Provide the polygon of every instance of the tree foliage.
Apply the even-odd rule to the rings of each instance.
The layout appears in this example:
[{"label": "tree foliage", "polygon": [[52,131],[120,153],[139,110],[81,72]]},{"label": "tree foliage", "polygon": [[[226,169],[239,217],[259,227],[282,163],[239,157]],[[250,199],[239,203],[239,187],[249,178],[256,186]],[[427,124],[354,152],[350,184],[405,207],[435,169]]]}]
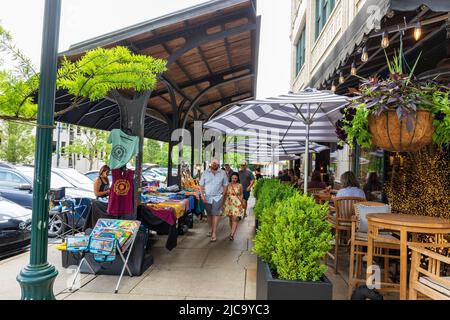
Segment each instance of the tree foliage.
[{"label": "tree foliage", "polygon": [[64,147],[62,151],[67,155],[81,155],[89,161],[89,170],[93,170],[93,165],[95,160],[101,158],[100,156],[103,152],[105,155],[105,163],[109,157],[111,146],[110,144],[107,144],[107,139],[110,133],[105,131],[100,130],[88,129],[89,130],[84,129],[82,132],[82,138],[78,138],[74,140],[71,144]]},{"label": "tree foliage", "polygon": [[4,121],[0,123],[0,159],[10,163],[32,163],[33,159],[35,143],[35,137],[32,133],[33,126],[24,124],[20,124],[10,121]]},{"label": "tree foliage", "polygon": [[162,148],[159,142],[155,140],[150,139],[146,139],[144,144],[143,161],[145,163],[160,164],[162,156]]},{"label": "tree foliage", "polygon": [[[78,107],[80,103],[86,99],[94,101],[104,98],[114,90],[130,90],[138,92],[152,89],[156,86],[158,74],[166,71],[166,61],[145,55],[133,54],[128,48],[120,46],[108,49],[98,48],[87,52],[82,58],[76,61],[72,61],[65,57],[61,61],[57,74],[57,89],[66,89],[73,97],[70,106],[54,114],[59,116]],[[7,119],[36,120],[37,108],[32,98],[39,86],[39,75],[32,63],[14,44],[11,34],[0,26],[0,50],[13,64],[12,70],[0,70],[0,118]]]}]

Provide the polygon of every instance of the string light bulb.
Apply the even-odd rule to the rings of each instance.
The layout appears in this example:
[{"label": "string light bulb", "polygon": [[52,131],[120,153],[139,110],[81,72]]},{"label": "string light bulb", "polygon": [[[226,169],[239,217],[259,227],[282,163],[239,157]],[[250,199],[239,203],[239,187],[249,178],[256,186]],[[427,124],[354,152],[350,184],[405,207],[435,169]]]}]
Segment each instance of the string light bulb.
[{"label": "string light bulb", "polygon": [[421,23],[419,22],[418,21],[414,28],[414,38],[417,42],[421,37],[422,33]]},{"label": "string light bulb", "polygon": [[364,46],[361,57],[361,61],[363,62],[367,62],[369,60],[369,56],[367,48],[367,46]]},{"label": "string light bulb", "polygon": [[384,50],[385,49],[390,46],[389,45],[390,43],[388,34],[385,32],[384,31],[382,35],[381,46]]},{"label": "string light bulb", "polygon": [[356,76],[357,74],[357,70],[355,61],[354,60],[351,66],[351,74],[352,76]]},{"label": "string light bulb", "polygon": [[343,73],[341,70],[339,78],[339,83],[342,84],[345,82],[345,79],[343,75]]},{"label": "string light bulb", "polygon": [[334,92],[336,92],[336,88],[337,89],[335,84],[333,80],[331,87],[331,91]]}]

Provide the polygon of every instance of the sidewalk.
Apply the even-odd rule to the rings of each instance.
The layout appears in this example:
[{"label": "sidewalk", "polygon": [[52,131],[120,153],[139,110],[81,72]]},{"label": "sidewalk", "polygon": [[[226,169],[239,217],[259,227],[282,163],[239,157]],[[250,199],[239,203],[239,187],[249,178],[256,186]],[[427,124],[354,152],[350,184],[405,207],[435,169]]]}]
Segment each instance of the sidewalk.
[{"label": "sidewalk", "polygon": [[[55,281],[54,290],[57,299],[87,299],[92,300],[109,299],[212,299],[256,299],[256,257],[251,253],[252,241],[254,234],[254,218],[252,214],[240,223],[234,241],[228,241],[229,230],[228,219],[221,219],[218,229],[218,241],[212,244],[206,235],[208,231],[208,226],[206,222],[196,221],[193,228],[186,234],[178,237],[178,246],[170,252],[165,248],[166,236],[157,236],[158,240],[150,250],[154,258],[154,264],[140,277],[123,277],[118,294],[113,293],[118,277],[101,275],[97,276],[82,274],[82,286],[79,290],[72,293],[67,290],[67,283],[73,271],[62,268],[60,252],[55,249],[55,245],[49,245],[48,260],[58,269],[59,274]],[[0,289],[0,299],[20,299],[20,288],[15,279],[21,268],[28,263],[29,253],[25,253],[0,262],[0,282],[3,284]],[[254,200],[250,200],[249,206],[253,207]]]},{"label": "sidewalk", "polygon": [[[229,230],[228,219],[222,218],[219,225],[217,242],[211,243],[206,235],[208,231],[208,223],[196,221],[193,228],[186,234],[178,237],[178,246],[170,252],[165,248],[166,236],[158,236],[158,240],[150,250],[154,258],[154,264],[139,277],[123,277],[118,294],[114,294],[114,289],[119,276],[93,275],[82,274],[81,289],[71,293],[67,289],[69,280],[75,270],[61,268],[61,255],[54,245],[49,245],[48,256],[48,261],[57,268],[59,272],[54,285],[54,292],[57,299],[94,300],[119,300],[136,299],[149,300],[166,299],[170,300],[181,299],[247,299],[252,300],[256,298],[256,257],[252,252],[254,233],[254,217],[251,212],[254,204],[253,196],[249,201],[249,216],[239,223],[234,242],[228,240]],[[25,253],[0,262],[0,299],[20,299],[20,287],[15,279],[21,268],[28,263],[29,253]],[[333,284],[333,299],[346,299],[347,289],[346,278],[340,275],[334,275],[332,268],[328,269],[327,276]]]}]

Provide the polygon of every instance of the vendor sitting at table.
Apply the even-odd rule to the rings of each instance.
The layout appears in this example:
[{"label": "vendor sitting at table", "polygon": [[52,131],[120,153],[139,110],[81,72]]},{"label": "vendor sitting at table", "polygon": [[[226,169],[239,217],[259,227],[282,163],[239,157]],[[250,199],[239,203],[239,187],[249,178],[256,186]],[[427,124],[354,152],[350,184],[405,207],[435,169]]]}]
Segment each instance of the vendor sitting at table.
[{"label": "vendor sitting at table", "polygon": [[100,168],[98,177],[94,182],[94,193],[98,200],[107,202],[107,198],[109,194],[109,181],[108,177],[110,170],[109,166],[105,165]]},{"label": "vendor sitting at table", "polygon": [[342,189],[340,189],[336,195],[338,197],[356,197],[366,199],[366,197],[364,192],[360,187],[359,183],[355,175],[352,171],[346,171],[348,172],[344,172],[341,176],[341,179]]}]

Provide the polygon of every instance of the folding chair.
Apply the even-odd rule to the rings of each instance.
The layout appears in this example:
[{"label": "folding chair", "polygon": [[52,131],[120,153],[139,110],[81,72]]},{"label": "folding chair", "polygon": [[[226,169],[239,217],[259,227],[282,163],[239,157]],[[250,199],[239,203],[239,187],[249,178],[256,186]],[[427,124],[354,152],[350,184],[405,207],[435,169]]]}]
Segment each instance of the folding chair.
[{"label": "folding chair", "polygon": [[[86,262],[94,275],[95,271],[86,259],[86,253],[89,252],[94,254],[98,254],[98,248],[93,248],[93,243],[97,240],[103,238],[107,235],[109,239],[114,239],[114,246],[113,250],[116,250],[123,263],[123,266],[114,292],[117,293],[125,270],[126,269],[131,278],[133,275],[128,265],[129,258],[141,223],[140,221],[129,220],[99,219],[89,237],[88,245],[80,249],[79,252],[82,252],[82,258],[76,272],[69,290],[72,291],[74,285],[78,275],[80,273],[83,262]],[[126,257],[125,257],[124,253],[128,250]],[[114,234],[114,238],[109,237]],[[97,262],[102,263],[102,260]],[[104,262],[108,261],[106,258]]]},{"label": "folding chair", "polygon": [[88,198],[67,198],[65,197],[61,199],[53,200],[52,201],[54,205],[49,214],[49,226],[55,224],[55,228],[63,229],[61,231],[53,234],[48,234],[55,238],[64,239],[68,235],[74,235],[81,230],[84,224],[84,220],[86,219],[91,200]]}]

